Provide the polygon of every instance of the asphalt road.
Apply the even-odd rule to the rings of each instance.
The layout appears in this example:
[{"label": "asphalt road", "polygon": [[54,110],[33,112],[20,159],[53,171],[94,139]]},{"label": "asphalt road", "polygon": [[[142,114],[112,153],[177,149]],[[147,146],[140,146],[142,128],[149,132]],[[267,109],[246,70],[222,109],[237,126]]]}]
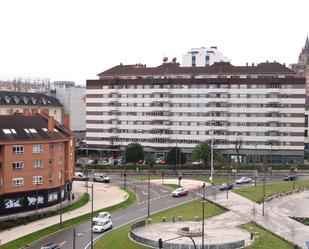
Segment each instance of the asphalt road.
[{"label": "asphalt road", "polygon": [[[129,223],[133,221],[147,216],[147,210],[148,188],[147,183],[138,181],[128,180],[126,185],[136,191],[139,198],[138,199],[137,203],[129,207],[112,213],[112,220],[114,229]],[[76,236],[76,249],[84,249],[89,245],[91,238],[91,222],[86,222],[49,236],[28,247],[32,249],[39,249],[43,245],[50,243],[61,243],[61,249],[73,249],[73,242],[74,228],[79,236]],[[151,213],[157,212],[180,204],[198,197],[192,193],[187,196],[178,198],[173,198],[171,195],[172,190],[169,188],[164,186],[152,184],[150,194],[151,202],[150,209]],[[218,192],[217,188],[209,187],[206,190],[206,195]],[[117,178],[112,178],[112,182],[117,185],[124,185],[120,178],[116,177]],[[93,234],[94,240],[101,236],[101,234]]]},{"label": "asphalt road", "polygon": [[[148,192],[147,183],[130,179],[127,179],[127,186],[137,192],[138,198],[137,203],[129,207],[112,213],[112,220],[114,229],[130,223],[135,220],[137,220],[147,216],[147,206]],[[37,242],[27,248],[34,249],[40,249],[42,245],[49,243],[61,243],[61,249],[70,249],[74,248],[73,246],[74,228],[77,235],[75,241],[75,249],[85,249],[89,245],[91,238],[91,222],[85,222],[83,223],[49,236]],[[175,206],[198,197],[192,192],[187,196],[179,198],[175,198],[171,197],[172,190],[169,188],[164,186],[151,184],[151,188],[150,199],[151,199],[150,212],[153,213]],[[282,176],[273,176],[267,175],[266,179],[266,183],[277,182],[282,182]],[[207,187],[205,191],[206,195],[213,195],[219,192],[215,187]],[[112,179],[112,184],[123,186],[123,180],[118,176],[114,176]],[[251,184],[235,185],[235,188],[245,187],[255,185],[252,182]],[[257,184],[262,184],[263,180],[263,176],[259,175],[257,179]],[[95,240],[107,233],[101,234],[93,234],[94,241]],[[309,178],[309,176],[302,176],[297,179],[303,180]],[[230,182],[234,181],[234,177],[230,177]]]}]

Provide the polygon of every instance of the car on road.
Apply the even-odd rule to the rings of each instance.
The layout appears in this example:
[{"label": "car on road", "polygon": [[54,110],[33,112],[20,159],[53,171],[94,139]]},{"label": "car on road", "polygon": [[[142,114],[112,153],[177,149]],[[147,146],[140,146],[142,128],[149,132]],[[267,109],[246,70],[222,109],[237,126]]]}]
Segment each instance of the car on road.
[{"label": "car on road", "polygon": [[81,172],[75,172],[75,176],[74,179],[79,180],[87,180],[88,179],[89,181],[89,178],[85,173]]},{"label": "car on road", "polygon": [[94,224],[102,220],[111,219],[111,217],[110,213],[106,212],[101,212],[99,213],[94,217],[92,221]]},{"label": "car on road", "polygon": [[236,180],[235,183],[238,184],[244,184],[249,183],[253,180],[249,177],[241,177],[241,178]]},{"label": "car on road", "polygon": [[113,225],[111,220],[109,219],[103,219],[99,221],[93,226],[92,232],[93,231],[95,233],[102,233],[107,230],[110,229],[112,229]]},{"label": "car on road", "polygon": [[45,245],[44,245],[40,248],[43,249],[60,249],[60,245],[57,243],[50,243]]},{"label": "car on road", "polygon": [[221,191],[233,189],[233,184],[231,183],[223,183],[219,186],[219,190],[221,190]]},{"label": "car on road", "polygon": [[179,197],[188,195],[189,193],[188,189],[184,188],[179,188],[175,189],[172,193],[172,196],[175,197]]},{"label": "car on road", "polygon": [[289,174],[289,175],[283,177],[283,180],[286,181],[293,181],[297,179],[297,176],[293,174]]},{"label": "car on road", "polygon": [[96,181],[97,182],[110,183],[110,177],[106,176],[108,175],[102,174],[95,174],[93,178],[95,182]]}]

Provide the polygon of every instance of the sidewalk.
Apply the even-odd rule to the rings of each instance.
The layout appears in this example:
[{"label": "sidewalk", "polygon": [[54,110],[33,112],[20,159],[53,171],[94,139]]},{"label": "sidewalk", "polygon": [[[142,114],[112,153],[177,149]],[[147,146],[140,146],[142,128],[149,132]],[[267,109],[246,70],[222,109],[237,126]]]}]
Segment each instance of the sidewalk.
[{"label": "sidewalk", "polygon": [[[115,205],[125,200],[129,196],[125,191],[121,190],[117,187],[109,184],[99,183],[93,183],[94,187],[94,211],[111,206]],[[23,225],[19,226],[0,232],[0,239],[2,245],[16,239],[45,228],[55,224],[59,223],[59,215],[55,216],[29,223],[27,225]],[[91,212],[91,200],[87,204],[80,208],[63,214],[62,217],[64,222],[65,221]],[[74,192],[85,192],[86,190],[84,181],[74,181]],[[92,182],[88,182],[88,186],[91,186]],[[89,188],[89,193],[91,196],[91,188]]]},{"label": "sidewalk", "polygon": [[277,200],[273,201],[265,204],[265,216],[262,215],[262,204],[258,204],[251,201],[243,197],[232,192],[229,192],[229,197],[227,200],[225,192],[216,196],[210,196],[208,199],[220,205],[225,207],[234,213],[235,217],[239,217],[240,221],[242,221],[242,224],[246,223],[250,221],[254,221],[261,226],[274,233],[293,243],[295,243],[303,248],[306,248],[306,243],[309,239],[309,227],[302,224],[290,218],[285,211],[280,208],[280,205],[275,205],[281,203]]}]

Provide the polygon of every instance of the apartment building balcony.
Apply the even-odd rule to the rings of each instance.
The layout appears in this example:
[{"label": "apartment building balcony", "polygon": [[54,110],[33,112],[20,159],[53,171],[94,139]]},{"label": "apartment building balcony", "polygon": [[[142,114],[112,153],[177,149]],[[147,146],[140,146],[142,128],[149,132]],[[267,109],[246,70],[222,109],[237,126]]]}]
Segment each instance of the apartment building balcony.
[{"label": "apartment building balcony", "polygon": [[155,88],[151,89],[151,92],[154,93],[169,93],[170,91],[170,89],[166,88]]},{"label": "apartment building balcony", "polygon": [[164,97],[166,98],[157,98],[155,97],[151,99],[150,103],[165,103],[170,102],[171,99],[169,98]]},{"label": "apartment building balcony", "polygon": [[170,139],[171,137],[171,135],[169,134],[150,134],[150,138],[157,139]]}]

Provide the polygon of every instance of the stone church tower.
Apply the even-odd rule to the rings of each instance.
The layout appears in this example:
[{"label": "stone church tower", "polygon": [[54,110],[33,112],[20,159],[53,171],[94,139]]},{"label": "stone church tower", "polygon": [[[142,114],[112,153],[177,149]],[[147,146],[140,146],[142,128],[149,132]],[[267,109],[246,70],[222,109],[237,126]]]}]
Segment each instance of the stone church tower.
[{"label": "stone church tower", "polygon": [[303,64],[309,66],[309,42],[308,35],[306,41],[305,45],[302,50],[299,56],[299,60],[298,62],[299,64]]}]

